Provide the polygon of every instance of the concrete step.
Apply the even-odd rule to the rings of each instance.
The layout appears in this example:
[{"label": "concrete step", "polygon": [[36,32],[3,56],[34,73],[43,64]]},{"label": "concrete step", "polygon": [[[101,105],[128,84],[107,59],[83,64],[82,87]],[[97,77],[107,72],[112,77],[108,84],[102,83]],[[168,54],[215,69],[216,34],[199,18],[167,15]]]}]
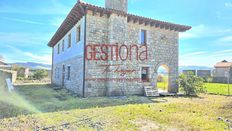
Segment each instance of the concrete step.
[{"label": "concrete step", "polygon": [[151,86],[144,86],[144,88],[145,96],[150,97],[160,96],[159,95],[158,90],[156,90]]}]

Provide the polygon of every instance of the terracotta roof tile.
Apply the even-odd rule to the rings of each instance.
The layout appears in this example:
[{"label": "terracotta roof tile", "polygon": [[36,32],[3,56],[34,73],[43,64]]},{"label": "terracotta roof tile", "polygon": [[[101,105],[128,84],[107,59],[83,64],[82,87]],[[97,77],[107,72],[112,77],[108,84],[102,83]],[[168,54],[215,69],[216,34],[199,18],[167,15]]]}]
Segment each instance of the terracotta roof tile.
[{"label": "terracotta roof tile", "polygon": [[213,67],[218,68],[227,68],[232,67],[232,62],[220,62],[216,63],[217,64]]},{"label": "terracotta roof tile", "polygon": [[53,47],[59,40],[63,38],[68,31],[86,14],[87,10],[90,10],[103,13],[109,15],[110,15],[113,13],[115,13],[119,15],[122,15],[128,18],[128,22],[130,22],[130,20],[135,20],[135,19],[142,22],[143,23],[148,24],[149,22],[149,25],[166,29],[175,30],[181,32],[191,29],[191,27],[189,26],[181,25],[167,22],[156,20],[153,19],[140,16],[131,14],[121,11],[110,9],[105,8],[82,2],[78,1],[72,9],[66,18],[57,31],[50,41],[49,40],[48,46]]}]

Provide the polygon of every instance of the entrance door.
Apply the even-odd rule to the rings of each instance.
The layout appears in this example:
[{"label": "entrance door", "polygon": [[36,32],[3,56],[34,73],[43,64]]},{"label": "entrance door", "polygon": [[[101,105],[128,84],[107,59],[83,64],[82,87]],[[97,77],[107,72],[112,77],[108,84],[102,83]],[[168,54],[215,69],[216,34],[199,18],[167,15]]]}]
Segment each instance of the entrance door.
[{"label": "entrance door", "polygon": [[62,72],[62,87],[64,87],[65,75],[65,65],[63,65]]}]

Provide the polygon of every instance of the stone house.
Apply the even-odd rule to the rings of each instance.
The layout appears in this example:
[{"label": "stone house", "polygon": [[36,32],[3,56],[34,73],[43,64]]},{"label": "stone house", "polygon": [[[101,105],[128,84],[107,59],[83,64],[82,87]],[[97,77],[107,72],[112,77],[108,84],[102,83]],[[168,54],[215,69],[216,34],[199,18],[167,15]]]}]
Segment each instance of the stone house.
[{"label": "stone house", "polygon": [[4,61],[0,60],[0,66],[4,66],[7,65]]},{"label": "stone house", "polygon": [[63,87],[76,93],[80,96],[102,96],[125,95],[129,95],[133,94],[142,95],[144,94],[144,85],[154,85],[156,88],[157,70],[161,65],[169,71],[169,87],[168,91],[174,93],[178,92],[178,87],[176,83],[178,76],[179,33],[191,29],[191,27],[147,18],[131,14],[127,12],[128,0],[105,0],[105,8],[78,1],[68,15],[48,44],[53,49],[52,82],[55,85]]},{"label": "stone house", "polygon": [[224,61],[216,63],[215,67],[214,65],[215,68],[213,72],[213,81],[217,83],[228,83],[228,75],[229,77],[229,82],[232,83],[232,62],[229,62],[225,60]]}]

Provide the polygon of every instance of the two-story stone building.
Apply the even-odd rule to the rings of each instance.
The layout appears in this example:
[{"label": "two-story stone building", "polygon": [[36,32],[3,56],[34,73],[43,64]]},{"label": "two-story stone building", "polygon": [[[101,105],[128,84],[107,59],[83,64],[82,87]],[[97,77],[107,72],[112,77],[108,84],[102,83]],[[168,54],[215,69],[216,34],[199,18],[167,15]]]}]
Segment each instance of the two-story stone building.
[{"label": "two-story stone building", "polygon": [[[191,27],[152,19],[127,13],[127,0],[105,0],[105,8],[85,3],[78,1],[50,41],[48,45],[53,49],[52,81],[54,85],[64,87],[76,93],[81,96],[127,95],[134,94],[142,95],[144,92],[143,88],[145,84],[151,84],[156,85],[157,69],[161,66],[167,67],[169,74],[169,92],[178,92],[178,87],[176,84],[176,80],[178,77],[178,49],[179,45],[178,41],[179,37],[179,33],[191,29]],[[142,60],[138,60],[138,52],[141,52],[140,47],[144,47],[142,52],[146,51],[145,55],[146,59]],[[129,55],[131,59],[127,59]],[[118,59],[119,55],[121,59]]]}]

